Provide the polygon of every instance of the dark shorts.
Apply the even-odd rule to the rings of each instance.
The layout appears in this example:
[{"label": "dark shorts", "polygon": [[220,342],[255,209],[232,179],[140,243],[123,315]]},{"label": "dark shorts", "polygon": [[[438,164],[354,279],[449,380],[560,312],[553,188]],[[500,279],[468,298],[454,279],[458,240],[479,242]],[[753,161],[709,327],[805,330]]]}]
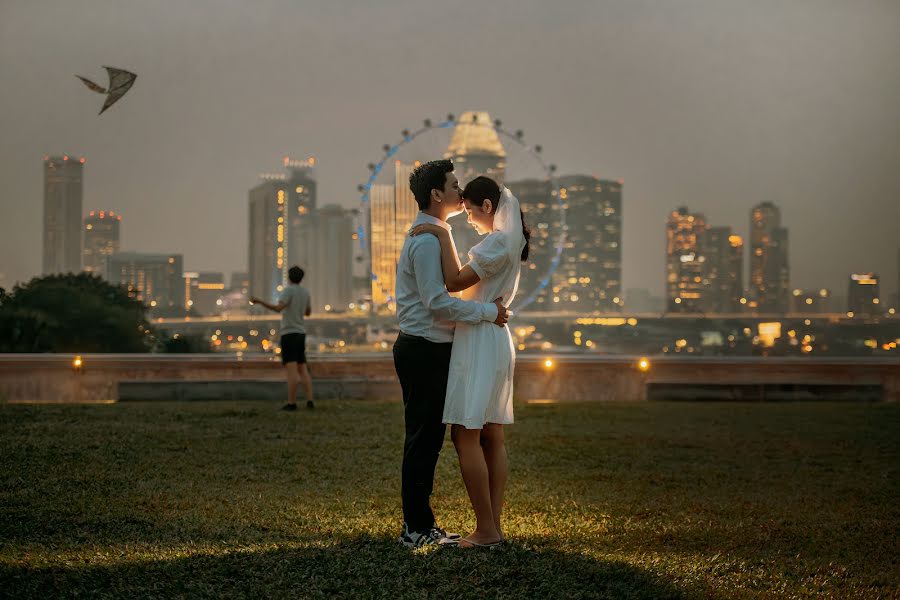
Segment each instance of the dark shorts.
[{"label": "dark shorts", "polygon": [[302,363],[306,363],[305,346],[306,335],[301,333],[289,333],[281,336],[281,354],[282,364],[286,364],[291,362]]}]

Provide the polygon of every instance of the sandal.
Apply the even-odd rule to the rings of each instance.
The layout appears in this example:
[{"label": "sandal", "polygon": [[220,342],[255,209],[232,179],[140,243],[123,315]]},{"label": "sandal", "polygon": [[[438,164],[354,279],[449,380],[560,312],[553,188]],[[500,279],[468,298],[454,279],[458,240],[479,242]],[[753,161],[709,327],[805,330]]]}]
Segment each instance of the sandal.
[{"label": "sandal", "polygon": [[467,538],[463,538],[459,540],[455,543],[456,547],[465,548],[495,548],[501,546],[505,543],[505,539],[501,538],[501,539],[495,542],[484,544],[479,543],[472,541]]}]

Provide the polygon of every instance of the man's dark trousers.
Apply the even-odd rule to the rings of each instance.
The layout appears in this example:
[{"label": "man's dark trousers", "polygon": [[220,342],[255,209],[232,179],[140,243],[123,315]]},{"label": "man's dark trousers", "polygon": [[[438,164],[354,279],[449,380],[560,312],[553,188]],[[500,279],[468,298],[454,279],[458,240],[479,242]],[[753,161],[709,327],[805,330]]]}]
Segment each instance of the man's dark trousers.
[{"label": "man's dark trousers", "polygon": [[435,519],[430,504],[435,470],[447,427],[442,422],[452,343],[434,343],[423,338],[400,333],[393,347],[394,364],[401,384],[405,413],[405,438],[402,468],[402,499],[404,519],[411,532],[426,532],[435,524]]}]

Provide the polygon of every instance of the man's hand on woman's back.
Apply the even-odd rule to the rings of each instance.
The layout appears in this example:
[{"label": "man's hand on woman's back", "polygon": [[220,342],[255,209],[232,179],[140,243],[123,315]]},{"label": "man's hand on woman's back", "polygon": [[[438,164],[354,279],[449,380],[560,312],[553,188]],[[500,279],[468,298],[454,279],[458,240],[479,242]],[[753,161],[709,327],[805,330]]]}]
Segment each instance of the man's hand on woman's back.
[{"label": "man's hand on woman's back", "polygon": [[493,303],[498,307],[498,313],[497,318],[492,322],[500,327],[504,327],[508,320],[508,312],[506,307],[502,303],[503,298],[501,297],[494,300]]}]

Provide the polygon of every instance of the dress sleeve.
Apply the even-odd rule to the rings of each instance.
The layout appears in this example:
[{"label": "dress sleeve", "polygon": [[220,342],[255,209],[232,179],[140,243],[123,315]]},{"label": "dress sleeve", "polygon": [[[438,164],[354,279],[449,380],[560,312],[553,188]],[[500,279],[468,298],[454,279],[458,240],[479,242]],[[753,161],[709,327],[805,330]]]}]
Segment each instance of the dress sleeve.
[{"label": "dress sleeve", "polygon": [[510,262],[506,246],[506,237],[502,232],[493,232],[469,251],[470,262],[468,264],[481,280],[490,277],[500,272]]},{"label": "dress sleeve", "polygon": [[498,309],[494,303],[482,303],[462,300],[449,295],[443,280],[440,261],[441,246],[435,236],[429,234],[420,236],[411,242],[409,252],[412,260],[416,283],[421,300],[428,309],[443,319],[470,324],[477,324],[483,321],[493,322],[497,319]]}]

